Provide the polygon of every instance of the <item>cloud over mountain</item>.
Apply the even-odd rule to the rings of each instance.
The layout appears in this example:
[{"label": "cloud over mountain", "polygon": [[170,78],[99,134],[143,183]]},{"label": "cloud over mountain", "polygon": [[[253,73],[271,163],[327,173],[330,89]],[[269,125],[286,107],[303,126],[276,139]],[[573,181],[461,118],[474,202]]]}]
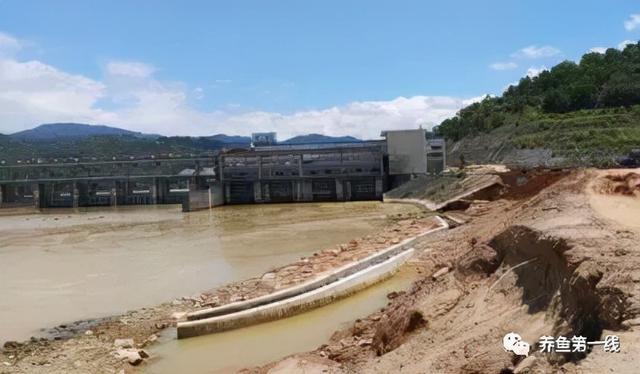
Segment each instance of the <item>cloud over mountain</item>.
[{"label": "cloud over mountain", "polygon": [[22,47],[19,40],[7,34],[0,35],[0,133],[8,133],[26,129],[41,123],[60,122],[75,122],[108,124],[142,132],[170,135],[208,135],[215,133],[249,134],[253,131],[277,131],[284,138],[307,133],[319,133],[336,136],[351,135],[363,138],[372,138],[379,135],[380,130],[416,127],[420,125],[430,127],[451,116],[470,101],[462,98],[435,96],[398,97],[387,101],[357,101],[327,108],[284,113],[262,111],[222,110],[217,109],[201,110],[192,103],[202,98],[202,90],[179,82],[158,80],[154,75],[156,67],[140,61],[110,61],[105,65],[101,80],[67,72],[38,60],[21,61],[13,54]]}]

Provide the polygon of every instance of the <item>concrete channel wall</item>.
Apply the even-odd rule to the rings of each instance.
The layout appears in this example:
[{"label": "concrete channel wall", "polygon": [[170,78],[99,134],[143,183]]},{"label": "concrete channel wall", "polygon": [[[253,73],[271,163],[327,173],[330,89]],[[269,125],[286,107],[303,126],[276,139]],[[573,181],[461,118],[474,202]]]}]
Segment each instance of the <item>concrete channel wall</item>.
[{"label": "concrete channel wall", "polygon": [[417,206],[422,209],[426,209],[432,211],[437,210],[437,205],[431,201],[418,199],[414,199],[404,198],[400,199],[396,198],[388,198],[383,196],[383,203],[391,203],[408,204]]},{"label": "concrete channel wall", "polygon": [[[336,287],[336,290],[342,290],[344,296],[350,294],[338,286],[343,279],[349,279],[351,293],[355,292],[372,284],[369,280],[368,269],[379,269],[378,265],[386,264],[390,261],[399,267],[406,260],[405,255],[413,252],[411,245],[418,239],[438,231],[448,229],[449,225],[441,218],[436,216],[439,226],[414,237],[405,240],[356,262],[339,268],[324,276],[295,286],[260,297],[194,312],[187,315],[187,322],[178,322],[178,338],[183,338],[211,333],[244,326],[269,320],[259,318],[267,318],[276,319],[304,311],[330,302],[340,296],[324,297],[324,303],[319,301],[309,302],[306,298],[315,295],[316,290]],[[287,310],[292,314],[285,314],[272,312],[268,313],[263,311],[281,304],[288,305]],[[299,306],[293,307],[285,302],[291,300],[298,300]],[[394,273],[389,271],[386,275],[390,276]],[[256,313],[255,318],[251,318],[252,313]],[[375,278],[378,282],[384,278]]]},{"label": "concrete channel wall", "polygon": [[356,262],[345,265],[332,271],[328,274],[324,276],[316,278],[298,285],[255,298],[206,309],[187,314],[187,320],[196,320],[235,312],[274,302],[298,295],[326,285],[365,268],[403,251],[409,248],[417,239],[438,231],[448,229],[449,227],[448,223],[440,217],[436,216],[439,226],[429,230],[414,237],[408,238],[398,243],[366,257]]},{"label": "concrete channel wall", "polygon": [[290,316],[331,303],[336,300],[347,296],[381,281],[393,275],[401,265],[412,256],[414,249],[410,248],[380,263],[371,266],[329,284],[305,293],[269,304],[228,314],[198,320],[179,323],[177,329],[179,339],[219,332],[274,320]]},{"label": "concrete channel wall", "polygon": [[412,204],[428,210],[435,211],[442,209],[453,202],[470,197],[483,191],[483,190],[487,190],[493,187],[503,187],[503,184],[498,176],[494,176],[494,178],[467,189],[464,191],[444,201],[436,202],[426,199],[400,198],[389,198],[387,193],[383,194],[383,202],[388,203],[403,203]]}]

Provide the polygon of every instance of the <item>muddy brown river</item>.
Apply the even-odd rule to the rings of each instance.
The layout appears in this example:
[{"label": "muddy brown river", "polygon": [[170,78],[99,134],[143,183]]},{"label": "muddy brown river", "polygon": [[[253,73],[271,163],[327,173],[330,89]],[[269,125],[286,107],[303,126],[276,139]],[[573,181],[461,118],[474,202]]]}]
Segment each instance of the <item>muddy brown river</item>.
[{"label": "muddy brown river", "polygon": [[90,209],[79,211],[54,211],[41,214],[0,215],[0,341],[25,339],[41,334],[40,329],[78,320],[108,316],[190,295],[230,282],[261,274],[274,267],[286,264],[315,251],[374,232],[385,224],[386,215],[418,211],[412,206],[372,202],[222,206],[213,210],[183,214],[178,206],[121,207],[116,209]]}]

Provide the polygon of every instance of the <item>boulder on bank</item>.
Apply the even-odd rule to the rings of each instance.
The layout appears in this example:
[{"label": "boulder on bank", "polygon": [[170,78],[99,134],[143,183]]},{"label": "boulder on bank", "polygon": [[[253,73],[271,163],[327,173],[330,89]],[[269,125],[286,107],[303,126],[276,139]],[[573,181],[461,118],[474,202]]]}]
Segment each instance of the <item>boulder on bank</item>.
[{"label": "boulder on bank", "polygon": [[130,338],[126,339],[115,339],[114,344],[115,347],[118,348],[133,348],[134,344],[134,340]]},{"label": "boulder on bank", "polygon": [[[143,360],[143,358],[137,350],[133,349],[118,349],[114,354],[117,358],[123,361],[127,361],[130,365],[136,366],[140,364]],[[148,356],[145,351],[145,355]]]}]

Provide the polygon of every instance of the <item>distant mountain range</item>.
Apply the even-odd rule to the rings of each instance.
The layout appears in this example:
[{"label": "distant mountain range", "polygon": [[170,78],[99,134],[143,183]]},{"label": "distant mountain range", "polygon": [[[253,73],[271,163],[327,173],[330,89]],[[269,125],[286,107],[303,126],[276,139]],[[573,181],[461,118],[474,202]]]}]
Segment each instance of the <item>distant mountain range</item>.
[{"label": "distant mountain range", "polygon": [[318,134],[310,134],[306,135],[302,135],[291,138],[280,143],[289,144],[294,144],[317,143],[344,143],[361,142],[361,140],[351,136],[334,137]]},{"label": "distant mountain range", "polygon": [[84,138],[92,136],[119,136],[123,135],[141,137],[153,137],[153,135],[148,135],[138,132],[102,125],[93,125],[73,123],[53,123],[51,124],[43,124],[32,129],[22,131],[10,134],[10,138],[14,140],[25,141],[43,141],[60,139],[65,138]]},{"label": "distant mountain range", "polygon": [[251,137],[247,136],[231,136],[223,134],[218,134],[209,137],[210,139],[222,142],[223,143],[245,144],[250,144],[251,142]]},{"label": "distant mountain range", "polygon": [[[251,137],[221,134],[199,137],[177,136],[164,136],[153,134],[147,134],[108,126],[73,123],[42,124],[34,128],[7,135],[0,134],[0,163],[41,162],[48,160],[107,160],[158,157],[189,157],[214,154],[222,148],[248,148],[251,142]],[[293,137],[280,143],[283,144],[361,142],[352,136],[334,137],[317,134],[311,134]]]},{"label": "distant mountain range", "polygon": [[[32,129],[17,132],[9,135],[12,140],[33,142],[46,141],[52,141],[66,139],[80,139],[98,136],[127,136],[141,138],[150,138],[155,139],[163,137],[156,134],[147,134],[104,125],[94,125],[75,123],[53,123],[51,124],[43,124]],[[287,144],[324,143],[359,142],[362,141],[352,136],[335,137],[318,134],[309,134],[294,137],[279,143]],[[247,136],[240,136],[221,134],[201,137],[190,137],[192,138],[226,144],[243,145],[247,145],[251,143],[251,137]]]}]

